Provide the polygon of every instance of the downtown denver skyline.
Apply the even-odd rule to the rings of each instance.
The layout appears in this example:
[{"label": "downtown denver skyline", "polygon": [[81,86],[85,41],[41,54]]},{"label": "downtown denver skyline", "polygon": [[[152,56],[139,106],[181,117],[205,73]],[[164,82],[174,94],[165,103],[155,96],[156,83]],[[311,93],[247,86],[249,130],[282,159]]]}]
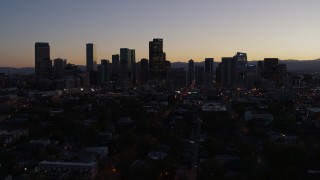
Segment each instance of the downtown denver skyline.
[{"label": "downtown denver skyline", "polygon": [[130,48],[136,50],[137,60],[148,57],[148,42],[154,38],[164,38],[164,50],[167,55],[167,59],[173,62],[178,61],[186,62],[190,59],[197,61],[203,61],[205,57],[214,57],[216,61],[220,61],[221,57],[233,56],[236,51],[247,52],[249,60],[258,60],[267,57],[276,57],[282,59],[289,59],[312,60],[320,57],[319,40],[320,24],[318,23],[320,16],[318,9],[320,1],[312,0],[301,1],[297,0],[273,0],[267,1],[257,0],[227,1],[209,0],[195,1],[189,0],[165,1],[143,0],[131,1],[127,0],[115,1],[93,1],[75,0],[65,1],[59,0],[54,2],[35,0],[26,1],[10,0],[0,1],[0,21],[1,25],[0,38],[0,66],[23,67],[34,67],[34,42],[49,42],[51,50],[51,59],[60,57],[68,59],[69,63],[85,65],[85,43],[93,43],[97,44],[97,60],[104,59],[111,59],[111,54],[119,54],[120,48]]}]

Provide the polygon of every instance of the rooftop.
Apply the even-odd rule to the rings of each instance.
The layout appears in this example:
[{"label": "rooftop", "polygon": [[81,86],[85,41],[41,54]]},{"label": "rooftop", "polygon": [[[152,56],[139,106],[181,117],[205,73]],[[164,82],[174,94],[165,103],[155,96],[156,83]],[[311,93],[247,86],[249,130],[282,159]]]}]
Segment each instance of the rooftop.
[{"label": "rooftop", "polygon": [[213,102],[209,102],[211,103],[204,103],[202,107],[202,110],[205,111],[219,111],[219,112],[223,111],[227,111],[227,108],[223,105],[219,103]]}]

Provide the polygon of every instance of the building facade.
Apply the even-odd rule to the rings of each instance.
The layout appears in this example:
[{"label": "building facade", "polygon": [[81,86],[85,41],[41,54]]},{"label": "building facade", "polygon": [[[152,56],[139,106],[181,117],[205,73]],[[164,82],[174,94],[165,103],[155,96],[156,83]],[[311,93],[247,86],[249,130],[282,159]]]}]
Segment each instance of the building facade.
[{"label": "building facade", "polygon": [[101,80],[100,82],[103,84],[109,81],[110,81],[111,75],[111,65],[110,61],[106,59],[102,59],[101,62],[100,74]]},{"label": "building facade", "polygon": [[50,48],[49,43],[37,42],[35,44],[35,76],[37,81],[41,79],[50,79],[52,76],[52,63],[50,59]]},{"label": "building facade", "polygon": [[149,42],[149,70],[150,78],[156,80],[162,80],[166,79],[166,71],[167,69],[166,64],[166,60],[163,58],[166,58],[165,54],[163,51],[163,39],[159,38],[156,38]]},{"label": "building facade", "polygon": [[120,58],[119,54],[116,54],[112,55],[112,76],[115,77],[119,77],[120,73]]},{"label": "building facade", "polygon": [[167,71],[167,84],[168,84],[170,89],[173,90],[180,90],[181,88],[185,88],[187,84],[187,72],[182,68],[180,69],[171,69]]},{"label": "building facade", "polygon": [[247,54],[242,52],[237,52],[235,56],[233,56],[237,64],[235,65],[237,66],[236,71],[236,86],[239,88],[245,88],[246,82],[246,71],[248,63],[247,62]]},{"label": "building facade", "polygon": [[222,57],[222,85],[224,89],[233,89],[235,87],[236,79],[236,72],[237,62],[235,58],[231,57]]},{"label": "building facade", "polygon": [[148,59],[143,58],[142,60],[141,58],[140,64],[140,68],[141,74],[140,72],[141,78],[141,82],[143,83],[147,83],[149,78],[149,64]]},{"label": "building facade", "polygon": [[96,48],[95,44],[89,43],[87,44],[86,45],[86,71],[89,72],[96,71],[96,63],[97,65],[96,60],[97,60],[96,53]]},{"label": "building facade", "polygon": [[207,88],[209,88],[213,85],[214,75],[214,58],[205,58],[205,84]]},{"label": "building facade", "polygon": [[190,59],[188,62],[188,77],[187,75],[188,85],[189,85],[193,83],[195,78],[195,69],[194,60]]},{"label": "building facade", "polygon": [[67,60],[66,59],[56,58],[58,59],[54,59],[54,78],[57,79],[62,79],[64,76],[64,68],[65,68],[67,64]]}]

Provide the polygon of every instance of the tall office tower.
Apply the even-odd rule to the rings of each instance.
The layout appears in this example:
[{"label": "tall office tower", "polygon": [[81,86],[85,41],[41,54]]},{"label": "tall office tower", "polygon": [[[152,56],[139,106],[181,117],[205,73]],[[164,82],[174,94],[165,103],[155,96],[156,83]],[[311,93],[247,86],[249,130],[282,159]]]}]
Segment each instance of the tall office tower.
[{"label": "tall office tower", "polygon": [[256,65],[249,65],[247,66],[246,75],[246,87],[247,89],[251,89],[256,87],[256,79],[257,75],[256,77],[257,73],[256,75],[257,70],[256,69]]},{"label": "tall office tower", "polygon": [[247,61],[247,54],[242,52],[237,52],[235,56],[232,58],[235,58],[237,62],[237,70],[243,71],[244,72],[246,71]]},{"label": "tall office tower", "polygon": [[216,69],[216,76],[215,80],[217,84],[221,85],[222,81],[222,63],[219,63],[217,68]]},{"label": "tall office tower", "polygon": [[141,69],[141,61],[140,61],[136,63],[135,67],[136,73],[135,71],[136,75],[136,83],[141,85],[142,84],[142,80],[141,79],[142,75],[140,74],[142,74]]},{"label": "tall office tower", "polygon": [[102,84],[110,80],[111,72],[111,68],[110,68],[111,66],[110,61],[106,59],[102,59],[101,62],[100,71],[100,75],[101,81],[100,81]]},{"label": "tall office tower", "polygon": [[211,77],[214,77],[214,58],[205,58],[205,73],[209,74]]},{"label": "tall office tower", "polygon": [[260,78],[263,76],[263,72],[264,70],[263,65],[263,61],[257,61],[257,68],[256,66],[257,72],[257,77]]},{"label": "tall office tower", "polygon": [[64,76],[64,68],[66,67],[67,61],[66,59],[56,58],[58,59],[54,59],[54,78],[57,79],[62,79]]},{"label": "tall office tower", "polygon": [[233,89],[235,87],[236,79],[237,60],[235,58],[231,57],[222,57],[222,86],[226,89]]},{"label": "tall office tower", "polygon": [[202,66],[195,66],[195,83],[197,87],[202,87],[204,84],[204,67]]},{"label": "tall office tower", "polygon": [[133,49],[130,50],[131,58],[129,59],[131,59],[130,63],[131,62],[130,74],[129,75],[131,79],[131,81],[134,85],[136,82],[136,66],[135,68],[136,64],[136,61],[135,50]]},{"label": "tall office tower", "polygon": [[121,48],[120,51],[120,76],[123,78],[129,78],[130,73],[132,64],[131,63],[131,50],[127,48]]},{"label": "tall office tower", "polygon": [[188,74],[187,79],[188,85],[192,84],[195,78],[195,69],[194,62],[191,58],[188,62]]},{"label": "tall office tower", "polygon": [[149,72],[149,66],[148,59],[143,58],[142,60],[141,58],[140,65],[140,79],[142,83],[144,83],[148,82]]},{"label": "tall office tower", "polygon": [[120,70],[120,58],[119,54],[114,54],[116,55],[112,55],[112,76],[117,77],[119,76]]},{"label": "tall office tower", "polygon": [[264,75],[265,79],[276,81],[277,81],[277,67],[279,60],[278,58],[265,58],[264,61]]},{"label": "tall office tower", "polygon": [[96,71],[96,48],[95,44],[89,43],[87,44],[86,45],[86,71],[89,72]]},{"label": "tall office tower", "polygon": [[50,48],[49,43],[36,42],[35,45],[35,74],[37,81],[40,79],[46,78],[50,78],[51,77],[52,69],[52,62],[50,59]]},{"label": "tall office tower", "polygon": [[277,67],[278,80],[277,84],[281,87],[285,87],[286,86],[287,76],[287,65],[285,64],[278,64]]},{"label": "tall office tower", "polygon": [[152,79],[162,80],[166,79],[166,69],[167,71],[165,57],[163,50],[163,39],[158,38],[151,41],[149,43],[149,72]]},{"label": "tall office tower", "polygon": [[246,76],[245,78],[246,73],[247,59],[247,53],[237,52],[235,56],[232,57],[236,60],[237,65],[236,74],[236,86],[242,88],[246,87],[245,86]]},{"label": "tall office tower", "polygon": [[213,85],[214,71],[214,58],[205,58],[205,84],[207,88],[212,86]]}]

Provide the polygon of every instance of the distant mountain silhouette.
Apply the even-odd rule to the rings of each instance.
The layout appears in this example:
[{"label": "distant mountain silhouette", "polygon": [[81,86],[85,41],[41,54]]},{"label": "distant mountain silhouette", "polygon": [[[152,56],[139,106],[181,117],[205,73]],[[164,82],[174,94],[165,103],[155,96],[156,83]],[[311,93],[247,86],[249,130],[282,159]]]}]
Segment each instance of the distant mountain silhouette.
[{"label": "distant mountain silhouette", "polygon": [[315,59],[317,60],[283,60],[279,62],[285,64],[286,64],[288,69],[288,71],[295,72],[319,72],[320,70],[320,59]]},{"label": "distant mountain silhouette", "polygon": [[[0,73],[12,74],[21,73],[25,73],[29,74],[34,73],[35,69],[34,71],[34,67],[24,67],[20,68],[8,67],[0,67]],[[76,65],[83,71],[87,70],[86,69],[86,66],[82,65]]]},{"label": "distant mountain silhouette", "polygon": [[[319,72],[320,70],[320,59],[315,59],[317,60],[280,60],[279,63],[288,65],[287,66],[287,68],[289,72]],[[172,68],[184,68],[186,71],[188,68],[188,63],[186,62],[172,62],[171,65]],[[204,62],[195,62],[195,66],[204,66]],[[253,64],[255,65],[257,61],[249,61],[249,64]],[[220,62],[215,62],[214,64],[214,68],[216,68]]]},{"label": "distant mountain silhouette", "polygon": [[[317,60],[280,60],[279,64],[280,63],[286,64],[289,72],[320,72],[320,59],[315,59]],[[15,68],[13,67],[0,67],[0,73],[8,73],[12,74],[17,73],[34,73],[34,68],[32,67]],[[188,62],[172,62],[171,64],[171,68],[183,68],[188,71]],[[204,62],[195,62],[195,66],[204,66]],[[84,65],[77,65],[81,70],[85,71],[85,69],[86,69]],[[216,68],[220,62],[215,62],[214,64],[214,68]],[[257,61],[249,61],[249,64],[256,64]]]},{"label": "distant mountain silhouette", "polygon": [[34,73],[34,68],[32,67],[15,68],[13,68],[15,67],[0,67],[0,73],[12,74],[21,73],[28,73],[26,74]]}]

